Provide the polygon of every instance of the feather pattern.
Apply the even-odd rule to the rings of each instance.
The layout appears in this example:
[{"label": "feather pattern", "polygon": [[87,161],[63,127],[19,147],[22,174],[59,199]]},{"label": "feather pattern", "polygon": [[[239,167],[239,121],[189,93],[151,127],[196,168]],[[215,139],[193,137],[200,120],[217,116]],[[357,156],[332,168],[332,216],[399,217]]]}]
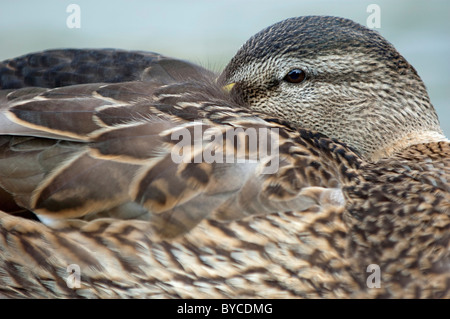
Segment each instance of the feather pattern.
[{"label": "feather pattern", "polygon": [[[300,134],[278,124],[268,122],[226,100],[220,87],[213,92],[210,84],[192,82],[190,86],[175,86],[143,82],[123,82],[117,90],[118,84],[89,84],[50,89],[20,98],[7,94],[3,108],[4,124],[0,168],[2,175],[1,186],[13,196],[19,205],[45,218],[46,223],[58,219],[85,217],[93,220],[97,215],[115,217],[107,211],[124,217],[129,209],[129,214],[150,220],[159,233],[175,236],[188,230],[209,215],[222,219],[241,218],[248,215],[272,213],[281,210],[307,209],[319,203],[318,193],[330,185],[336,187],[340,184],[336,179],[322,180],[317,176],[307,173],[309,167],[320,167],[323,175],[336,176],[335,168],[325,162],[319,153],[310,150]],[[246,132],[253,128],[257,138],[263,140],[264,136],[258,134],[263,128],[273,136],[285,153],[276,157],[267,154],[253,162],[247,159],[258,158],[245,142]],[[192,154],[183,155],[182,162],[177,164],[173,159],[174,149],[180,141],[175,132],[192,133],[192,139],[188,141]],[[244,150],[233,155],[244,163],[228,163],[226,146],[232,145],[234,139],[241,140]],[[261,174],[270,160],[279,161],[280,168],[277,174]],[[221,145],[213,145],[202,138],[208,131],[226,141]],[[201,157],[213,148],[215,158],[220,158],[224,163],[208,163]],[[256,203],[247,200],[256,197]],[[114,98],[109,97],[114,90]]]},{"label": "feather pattern", "polygon": [[[264,53],[247,54],[245,46],[217,81],[217,75],[193,64],[152,53],[111,50],[51,50],[9,60],[0,64],[0,282],[0,297],[115,298],[153,297],[158,298],[388,298],[449,298],[450,289],[450,146],[447,140],[435,140],[398,147],[389,155],[375,161],[364,154],[365,149],[339,140],[309,126],[300,127],[275,112],[256,109],[244,100],[264,101],[275,84],[261,95],[257,86],[250,90],[245,71],[233,73],[233,64],[242,61],[250,65]],[[367,269],[374,265],[381,270],[379,288],[370,288]],[[258,35],[267,42],[290,29],[274,27]],[[222,89],[224,76],[237,83],[229,93]],[[79,268],[79,285],[69,285],[74,265]],[[339,24],[360,30],[349,21],[331,18],[335,28]],[[306,108],[303,117],[294,118],[309,123],[311,116]],[[327,17],[306,18],[281,23],[313,21]],[[409,65],[400,62],[402,75]],[[258,44],[258,39],[251,38],[250,45]],[[248,142],[254,137],[258,147]]]}]

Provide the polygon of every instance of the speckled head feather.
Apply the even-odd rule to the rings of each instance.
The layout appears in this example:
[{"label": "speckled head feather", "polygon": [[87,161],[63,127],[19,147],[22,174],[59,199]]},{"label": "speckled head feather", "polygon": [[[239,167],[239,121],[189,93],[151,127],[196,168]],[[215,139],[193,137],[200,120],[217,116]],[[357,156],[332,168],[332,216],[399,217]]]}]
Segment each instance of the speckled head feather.
[{"label": "speckled head feather", "polygon": [[[388,156],[418,141],[422,142],[444,139],[435,110],[431,104],[425,87],[417,72],[398,52],[395,48],[378,33],[348,19],[323,16],[308,16],[288,19],[273,25],[259,32],[243,45],[222,73],[219,82],[223,84],[236,83],[232,91],[236,100],[256,110],[280,116],[299,127],[317,130],[331,137],[338,138],[352,146],[368,159],[375,160]],[[289,83],[284,79],[288,72],[297,69],[305,73],[305,80],[300,83]]]},{"label": "speckled head feather", "polygon": [[308,16],[292,18],[277,23],[261,31],[253,36],[242,46],[237,55],[233,58],[224,72],[224,77],[229,77],[234,69],[255,59],[265,58],[269,55],[288,55],[312,58],[325,55],[342,53],[342,50],[349,51],[353,49],[357,49],[369,54],[380,61],[391,64],[398,69],[410,69],[415,73],[414,68],[396,51],[394,47],[377,32],[369,29],[351,20],[337,17],[319,16]]}]

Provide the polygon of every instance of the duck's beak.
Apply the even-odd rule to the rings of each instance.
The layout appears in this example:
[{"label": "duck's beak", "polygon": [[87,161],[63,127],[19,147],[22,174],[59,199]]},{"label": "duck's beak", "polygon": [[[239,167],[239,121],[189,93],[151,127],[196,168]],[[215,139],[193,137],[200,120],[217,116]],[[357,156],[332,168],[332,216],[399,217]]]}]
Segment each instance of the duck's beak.
[{"label": "duck's beak", "polygon": [[237,83],[230,83],[230,84],[223,86],[222,89],[227,93],[229,93],[235,85]]}]

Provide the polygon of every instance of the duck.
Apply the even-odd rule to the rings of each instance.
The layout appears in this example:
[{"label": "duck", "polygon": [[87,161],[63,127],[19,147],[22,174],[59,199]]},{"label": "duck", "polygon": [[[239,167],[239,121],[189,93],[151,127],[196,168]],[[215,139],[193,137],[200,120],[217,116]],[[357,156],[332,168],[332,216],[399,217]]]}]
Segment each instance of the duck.
[{"label": "duck", "polygon": [[243,45],[219,75],[193,63],[149,52],[116,50],[65,49],[45,51],[7,60],[0,64],[0,297],[7,298],[450,298],[450,143],[443,133],[425,86],[415,69],[381,34],[346,18],[326,16],[305,16],[286,19],[258,32]]}]

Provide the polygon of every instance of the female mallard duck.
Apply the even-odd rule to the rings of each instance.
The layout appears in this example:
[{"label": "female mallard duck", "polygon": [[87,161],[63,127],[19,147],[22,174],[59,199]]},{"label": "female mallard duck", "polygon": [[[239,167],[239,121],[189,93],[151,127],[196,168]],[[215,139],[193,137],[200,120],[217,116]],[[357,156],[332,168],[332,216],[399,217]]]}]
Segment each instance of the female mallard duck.
[{"label": "female mallard duck", "polygon": [[[1,208],[0,219],[0,297],[190,297],[201,298],[240,297],[368,298],[379,297],[433,298],[450,297],[450,146],[442,131],[424,85],[413,67],[380,34],[343,18],[310,16],[288,19],[255,34],[238,52],[216,81],[215,75],[195,65],[150,53],[107,50],[54,50],[5,61],[1,68],[0,163]],[[236,140],[244,145],[231,161],[223,161]],[[248,142],[250,128],[262,142],[255,150]],[[193,136],[180,150],[180,134],[190,132]],[[263,148],[275,145],[271,152],[260,152]],[[206,161],[205,154],[213,155],[216,161]],[[223,144],[211,144],[220,137]]]}]

